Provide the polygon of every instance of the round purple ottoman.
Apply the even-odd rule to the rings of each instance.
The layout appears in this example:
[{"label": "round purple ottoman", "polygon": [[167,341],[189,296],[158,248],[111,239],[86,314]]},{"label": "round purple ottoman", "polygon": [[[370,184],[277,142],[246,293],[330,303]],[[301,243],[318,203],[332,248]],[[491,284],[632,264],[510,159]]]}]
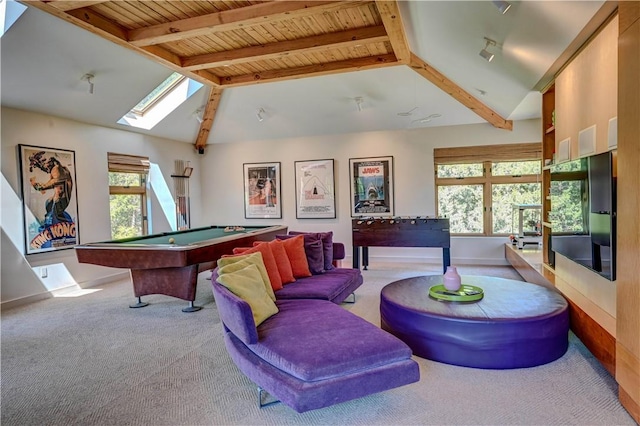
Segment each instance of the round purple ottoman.
[{"label": "round purple ottoman", "polygon": [[491,369],[507,369],[531,367],[551,362],[561,357],[567,351],[569,326],[568,303],[560,293],[545,287],[524,282],[494,277],[476,276],[462,276],[462,283],[481,287],[485,293],[483,299],[469,303],[439,301],[429,297],[429,287],[443,283],[442,274],[409,278],[390,283],[382,289],[380,302],[381,328],[403,340],[417,356],[444,363],[468,367]]}]

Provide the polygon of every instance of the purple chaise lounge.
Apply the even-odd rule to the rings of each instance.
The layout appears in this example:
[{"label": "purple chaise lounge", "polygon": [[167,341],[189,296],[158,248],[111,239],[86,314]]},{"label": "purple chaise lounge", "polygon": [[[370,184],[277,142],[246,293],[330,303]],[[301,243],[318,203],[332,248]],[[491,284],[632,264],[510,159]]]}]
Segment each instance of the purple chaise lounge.
[{"label": "purple chaise lounge", "polygon": [[271,395],[298,412],[303,412],[324,407],[415,382],[419,380],[419,365],[412,360],[410,348],[399,339],[339,306],[327,300],[301,299],[279,299],[275,301],[279,311],[256,327],[249,304],[213,279],[212,284],[217,307],[224,329],[225,345],[233,361],[246,376]]}]

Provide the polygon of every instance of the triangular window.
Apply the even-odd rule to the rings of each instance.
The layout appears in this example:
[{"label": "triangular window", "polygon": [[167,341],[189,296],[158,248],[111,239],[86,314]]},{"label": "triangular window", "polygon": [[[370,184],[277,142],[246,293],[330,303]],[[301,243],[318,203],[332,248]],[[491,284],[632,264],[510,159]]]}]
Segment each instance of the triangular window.
[{"label": "triangular window", "polygon": [[2,26],[0,29],[0,37],[2,37],[9,29],[19,18],[23,13],[27,7],[19,3],[12,0],[0,1],[0,21],[2,22]]}]

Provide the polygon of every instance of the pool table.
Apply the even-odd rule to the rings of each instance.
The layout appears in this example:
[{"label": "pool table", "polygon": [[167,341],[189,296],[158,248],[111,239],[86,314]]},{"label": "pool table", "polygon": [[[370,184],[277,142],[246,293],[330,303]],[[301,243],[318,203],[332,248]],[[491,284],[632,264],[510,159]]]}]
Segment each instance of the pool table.
[{"label": "pool table", "polygon": [[152,294],[162,294],[182,299],[191,302],[182,312],[195,312],[202,308],[194,305],[198,273],[215,267],[217,260],[226,254],[232,254],[233,247],[251,247],[254,241],[269,241],[275,239],[275,234],[287,234],[287,226],[248,226],[244,227],[224,226],[210,226],[180,231],[163,233],[110,241],[85,244],[74,246],[78,262],[110,267],[130,269],[134,290],[137,302],[129,307],[136,308],[149,305],[141,301],[141,296]]}]

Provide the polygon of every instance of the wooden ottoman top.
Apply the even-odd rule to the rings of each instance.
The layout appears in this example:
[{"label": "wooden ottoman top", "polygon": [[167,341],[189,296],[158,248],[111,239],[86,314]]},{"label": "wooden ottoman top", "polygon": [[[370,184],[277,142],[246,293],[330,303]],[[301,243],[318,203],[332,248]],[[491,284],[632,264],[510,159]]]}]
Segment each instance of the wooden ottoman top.
[{"label": "wooden ottoman top", "polygon": [[443,275],[433,275],[408,278],[394,282],[384,287],[382,293],[388,302],[400,305],[406,309],[433,315],[438,315],[463,319],[488,320],[499,320],[520,319],[543,316],[567,309],[568,303],[561,294],[545,287],[525,282],[495,277],[477,276],[462,276],[462,283],[479,287],[483,289],[484,295],[483,299],[470,303],[459,303],[434,300],[429,295],[429,287],[443,283]]}]

